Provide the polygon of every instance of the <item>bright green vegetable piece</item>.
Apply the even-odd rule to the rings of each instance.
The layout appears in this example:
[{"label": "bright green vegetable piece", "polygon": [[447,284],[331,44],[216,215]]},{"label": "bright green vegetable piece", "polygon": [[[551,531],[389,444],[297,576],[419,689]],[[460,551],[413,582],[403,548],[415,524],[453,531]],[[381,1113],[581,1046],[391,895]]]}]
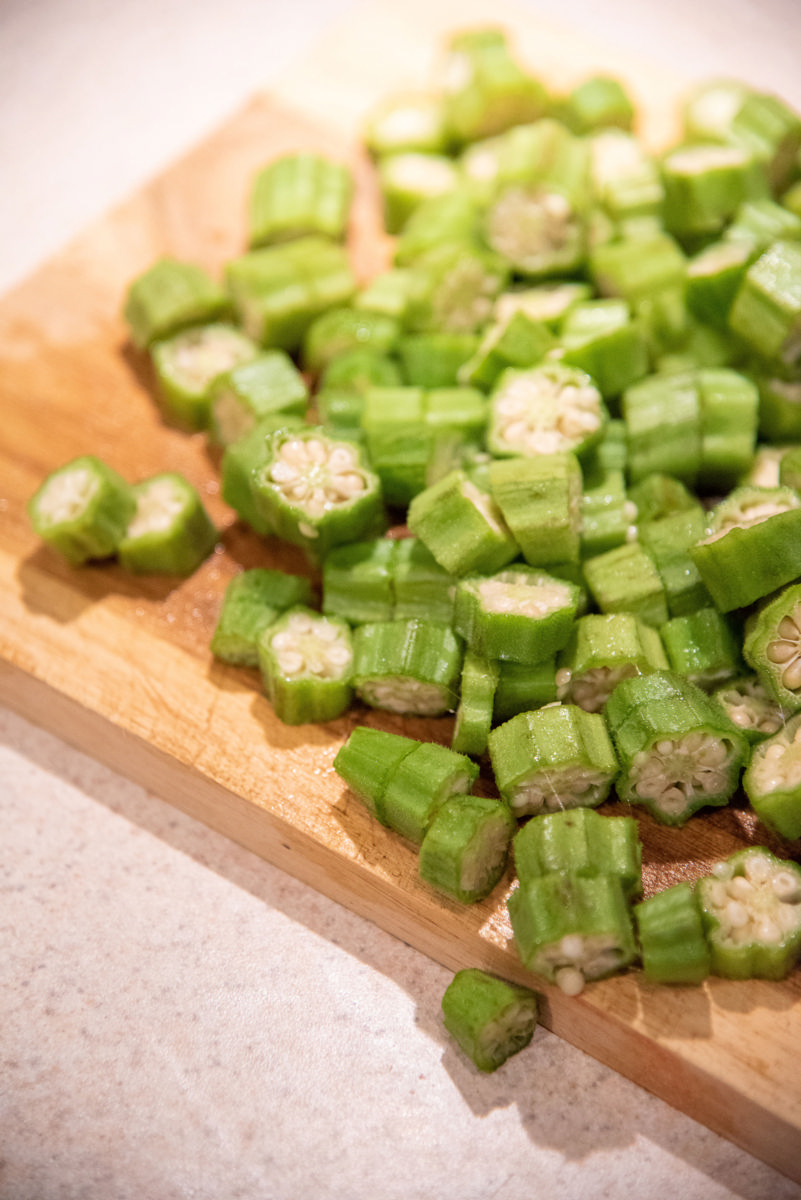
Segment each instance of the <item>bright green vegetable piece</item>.
[{"label": "bright green vegetable piece", "polygon": [[455,34],[448,41],[442,72],[444,83],[444,116],[449,135],[459,144],[490,136],[516,125],[535,120],[544,114],[549,101],[543,85],[519,64],[503,30],[494,27]]},{"label": "bright green vegetable piece", "polygon": [[468,648],[464,655],[460,688],[460,697],[454,723],[452,750],[478,758],[486,754],[488,738],[492,725],[495,694],[500,672],[500,664],[475,653]]},{"label": "bright green vegetable piece", "polygon": [[164,410],[171,419],[184,428],[192,430],[206,430],[210,423],[215,380],[237,366],[253,360],[259,352],[259,346],[232,324],[214,323],[206,325],[196,325],[152,344],[151,353],[157,388]]},{"label": "bright green vegetable piece", "polygon": [[91,560],[110,558],[115,554],[136,508],[135,497],[129,484],[112,468],[96,456],[84,455],[70,461],[48,475],[27,503],[27,512],[35,533],[69,562],[76,566]]},{"label": "bright green vegetable piece", "polygon": [[621,412],[626,424],[628,455],[628,475],[631,483],[638,483],[652,474],[667,475],[689,484],[695,483],[700,466],[702,450],[701,435],[701,405],[695,371],[669,375],[651,375],[625,389],[621,401]]},{"label": "bright green vegetable piece", "polygon": [[284,154],[259,170],[253,179],[248,217],[249,246],[255,248],[312,235],[321,235],[337,240],[345,236],[353,192],[353,179],[348,167],[320,155],[308,152]]},{"label": "bright green vegetable piece", "polygon": [[401,620],[417,618],[452,625],[453,605],[453,578],[435,559],[425,544],[417,537],[405,537],[397,540],[393,567],[394,619]]},{"label": "bright green vegetable piece", "polygon": [[680,239],[719,235],[734,216],[743,201],[767,194],[768,186],[763,170],[750,151],[739,145],[696,142],[675,147],[663,155],[661,167],[665,193],[663,216],[666,230]]},{"label": "bright green vegetable piece", "polygon": [[469,359],[462,364],[459,371],[459,382],[478,386],[488,390],[493,387],[504,370],[511,368],[523,369],[539,364],[555,344],[555,338],[545,322],[531,317],[524,310],[520,309],[495,320],[488,328]]},{"label": "bright green vegetable piece", "polygon": [[601,296],[622,297],[636,309],[641,302],[666,289],[683,285],[686,273],[686,257],[677,241],[666,232],[658,231],[649,236],[617,238],[590,248],[587,263],[590,275]]},{"label": "bright green vegetable piece", "polygon": [[771,94],[751,91],[746,93],[742,103],[732,117],[730,128],[730,140],[746,147],[762,163],[770,186],[776,192],[780,192],[789,182],[796,171],[798,155],[801,148],[801,117],[779,98]]},{"label": "bright green vegetable piece", "polygon": [[791,841],[801,840],[801,739],[799,732],[801,717],[797,712],[770,736],[755,746],[743,777],[743,786],[753,809],[768,829]]},{"label": "bright green vegetable piece", "polygon": [[512,846],[517,875],[521,885],[549,873],[566,871],[588,876],[603,874],[617,875],[621,879],[627,899],[632,900],[642,894],[642,849],[636,820],[632,817],[603,816],[593,808],[581,807],[541,815],[525,823],[514,836]]},{"label": "bright green vegetable piece", "polygon": [[618,128],[606,128],[590,136],[590,181],[593,199],[599,204],[601,213],[611,222],[614,234],[626,237],[626,226],[632,222],[645,222],[659,219],[664,199],[664,190],[658,165],[633,134]]},{"label": "bright green vegetable piece", "polygon": [[523,557],[529,565],[548,568],[567,563],[578,563],[580,558],[582,474],[577,458],[572,452],[557,452],[529,457],[498,459],[490,463],[488,473],[491,493],[520,549]]},{"label": "bright green vegetable piece", "polygon": [[499,256],[467,242],[439,243],[415,260],[411,267],[413,279],[407,316],[407,328],[413,332],[430,330],[463,333],[473,333],[480,330],[490,319],[495,298],[505,287],[510,274],[509,268]]},{"label": "bright green vegetable piece", "polygon": [[554,657],[538,664],[523,664],[510,661],[498,661],[499,674],[493,702],[493,724],[501,724],[515,716],[554,702],[558,699],[555,679],[556,661]]},{"label": "bright green vegetable piece", "polygon": [[659,632],[639,619],[633,612],[621,611],[607,614],[587,613],[579,617],[573,624],[568,641],[557,656],[556,682],[558,700],[578,706],[588,712],[601,712],[620,679],[667,668],[668,662]]},{"label": "bright green vegetable piece", "polygon": [[197,265],[180,261],[170,257],[162,257],[132,282],[127,293],[124,306],[124,317],[129,327],[134,344],[142,350],[156,340],[166,338],[192,325],[209,323],[225,316],[229,310],[230,302],[225,290]]},{"label": "bright green vegetable piece", "polygon": [[384,226],[389,235],[401,232],[409,218],[424,201],[444,196],[456,190],[461,182],[458,164],[451,157],[441,154],[406,151],[382,156],[377,167],[378,181],[382,197]]},{"label": "bright green vegetable piece", "polygon": [[527,988],[504,981],[476,968],[468,968],[457,972],[445,992],[441,1002],[444,1025],[461,1049],[481,1072],[492,1073],[531,1043],[538,1020],[538,1002],[536,994]]},{"label": "bright green vegetable piece", "polygon": [[516,817],[577,807],[597,807],[607,798],[618,772],[618,762],[602,716],[569,704],[550,704],[532,711],[521,713],[493,729],[488,740],[490,758],[499,793]]},{"label": "bright green vegetable piece", "polygon": [[350,706],[354,694],[351,681],[354,657],[351,630],[346,622],[323,615],[305,606],[294,606],[285,612],[262,633],[258,644],[259,664],[265,691],[279,719],[286,724],[293,725],[331,721],[344,714]]},{"label": "bright green vegetable piece", "polygon": [[388,825],[384,807],[384,796],[388,785],[404,758],[420,745],[419,741],[402,735],[365,726],[356,726],[337,753],[333,761],[333,768],[358,798],[383,825]]},{"label": "bright green vegetable piece", "polygon": [[773,443],[792,443],[801,441],[801,379],[784,379],[778,372],[758,371],[755,375],[759,393],[758,430],[760,438]]},{"label": "bright green vegetable piece", "polygon": [[586,585],[600,611],[605,614],[626,611],[633,613],[645,624],[659,627],[668,620],[667,600],[664,585],[653,559],[639,542],[632,541],[585,560],[583,566]]},{"label": "bright green vegetable piece", "polygon": [[580,134],[588,134],[600,128],[613,127],[630,131],[634,118],[634,106],[623,84],[617,78],[604,75],[594,75],[582,81],[571,90],[561,110],[562,118],[573,131]]},{"label": "bright green vegetable piece", "polygon": [[415,292],[421,288],[421,279],[413,269],[415,262],[445,244],[468,248],[476,244],[479,225],[479,208],[474,198],[464,186],[437,196],[422,199],[410,214],[395,240],[393,260],[396,271],[402,270],[406,300],[405,316]]},{"label": "bright green vegetable piece", "polygon": [[447,151],[448,145],[441,96],[435,92],[414,92],[408,91],[382,97],[369,111],[364,123],[363,138],[368,151],[377,159],[389,155],[409,152],[440,154]]},{"label": "bright green vegetable piece", "polygon": [[581,595],[579,588],[540,569],[521,564],[508,567],[492,575],[472,575],[459,579],[455,589],[454,626],[474,653],[493,660],[508,660],[534,664],[550,659],[564,645],[570,635]]},{"label": "bright green vegetable piece", "polygon": [[619,876],[603,874],[585,876],[570,872],[559,872],[532,879],[512,892],[507,902],[515,941],[522,963],[534,973],[553,983],[568,995],[578,995],[586,983],[616,973],[637,960],[637,950],[629,906]]},{"label": "bright green vegetable piece", "polygon": [[785,720],[786,714],[778,702],[773,699],[757,675],[740,675],[712,692],[713,698],[720,704],[727,716],[743,733],[750,744],[759,742],[779,731]]},{"label": "bright green vegetable piece", "polygon": [[434,716],[456,710],[463,655],[463,642],[448,624],[412,618],[387,622],[370,622],[358,626],[354,632],[354,686],[360,698],[371,707],[400,713]]},{"label": "bright green vegetable piece", "polygon": [[688,260],[686,278],[686,301],[689,311],[698,319],[725,333],[729,333],[729,318],[731,307],[745,273],[753,257],[752,249],[747,242],[718,240],[699,251]]},{"label": "bright green vegetable piece", "polygon": [[801,708],[801,584],[795,583],[782,589],[761,604],[748,620],[743,645],[743,652],[746,662],[757,675],[769,695],[779,704],[786,714],[794,712]]},{"label": "bright green vegetable piece", "polygon": [[751,89],[741,79],[715,78],[703,81],[692,88],[683,99],[681,107],[682,126],[686,140],[730,142],[732,121]]},{"label": "bright green vegetable piece", "polygon": [[494,199],[484,214],[484,235],[488,245],[506,261],[516,273],[531,281],[577,273],[585,258],[587,250],[587,227],[583,213],[561,189],[544,185],[507,187]]},{"label": "bright green vegetable piece", "polygon": [[365,285],[356,292],[352,301],[354,307],[366,311],[382,313],[403,322],[407,311],[413,280],[410,272],[400,267],[395,267],[380,272]]},{"label": "bright green vegetable piece", "polygon": [[136,484],[132,488],[136,509],[118,546],[119,562],[127,570],[134,573],[163,573],[185,576],[191,575],[212,552],[217,541],[218,533],[202,502],[198,490],[177,472],[164,472]]},{"label": "bright green vegetable piece", "polygon": [[797,363],[801,357],[801,242],[783,240],[773,243],[746,271],[735,296],[729,315],[730,328],[750,348],[765,359],[778,359],[787,364]]},{"label": "bright green vegetable piece", "polygon": [[487,440],[488,449],[496,456],[523,456],[530,457],[570,452],[581,456],[601,439],[608,419],[608,413],[600,392],[591,378],[583,371],[557,363],[550,363],[523,370],[510,369],[502,373],[491,395]]},{"label": "bright green vegetable piece", "polygon": [[322,570],[322,608],[324,613],[347,619],[352,626],[372,621],[389,621],[394,616],[394,565],[398,541],[382,537],[335,546],[325,557]]},{"label": "bright green vegetable piece", "polygon": [[385,354],[393,349],[400,332],[400,323],[396,318],[367,310],[346,306],[336,306],[326,310],[314,319],[305,333],[301,353],[304,369],[314,374],[318,374],[331,364],[336,357],[344,352],[367,347]]},{"label": "bright green vegetable piece", "polygon": [[655,472],[645,476],[629,488],[629,496],[637,508],[638,524],[641,531],[654,523],[680,512],[691,514],[702,512],[698,499],[682,480],[663,473]]},{"label": "bright green vegetable piece", "polygon": [[737,852],[714,866],[709,876],[699,880],[697,886],[703,923],[711,954],[711,973],[731,979],[757,978],[779,980],[789,975],[801,953],[801,868],[796,862],[780,860],[765,848],[756,846]]},{"label": "bright green vegetable piece", "polygon": [[272,531],[272,522],[261,510],[257,503],[254,484],[255,473],[270,461],[272,436],[278,429],[297,430],[303,426],[301,418],[278,414],[260,420],[251,431],[224,448],[221,464],[221,493],[223,498],[250,527],[262,536],[268,536]]},{"label": "bright green vegetable piece", "polygon": [[701,458],[698,477],[698,487],[720,493],[733,488],[752,463],[756,445],[759,404],[759,392],[754,382],[743,373],[725,367],[700,369],[696,374],[701,414]]},{"label": "bright green vegetable piece", "polygon": [[724,237],[726,241],[747,246],[751,260],[768,249],[773,242],[783,239],[794,240],[801,238],[801,216],[792,213],[781,204],[767,197],[763,197],[745,202],[739,206],[732,221],[725,230]]},{"label": "bright green vegetable piece", "polygon": [[384,816],[389,827],[416,845],[420,845],[437,811],[446,801],[468,794],[478,776],[479,766],[465,755],[433,742],[420,742],[398,765],[388,781],[383,793],[382,806]]},{"label": "bright green vegetable piece", "polygon": [[705,511],[696,503],[692,508],[682,509],[653,520],[647,520],[639,526],[639,540],[657,568],[664,590],[670,618],[686,616],[713,603],[689,551],[706,532]]},{"label": "bright green vegetable piece", "polygon": [[657,984],[684,985],[699,985],[709,976],[711,963],[709,948],[705,937],[695,888],[687,882],[681,882],[655,894],[635,905],[633,913],[640,945],[644,973],[649,982]]},{"label": "bright green vegetable piece", "polygon": [[659,631],[667,656],[670,669],[682,675],[705,690],[710,691],[717,685],[737,675],[744,667],[741,659],[739,631],[735,629],[730,618],[718,612],[714,607],[708,606],[688,614],[671,618]]},{"label": "bright green vegetable piece", "polygon": [[631,318],[629,306],[624,300],[608,298],[576,304],[566,316],[560,331],[561,362],[585,372],[595,382],[605,400],[618,396],[622,391],[644,377],[649,369],[649,357],[645,337],[639,327]]},{"label": "bright green vegetable piece", "polygon": [[413,497],[408,509],[407,522],[409,529],[424,543],[438,563],[452,575],[460,576],[473,572],[491,573],[500,569],[517,557],[519,547],[493,497],[475,485],[463,470],[455,470]]},{"label": "bright green vegetable piece", "polygon": [[234,576],[226,587],[221,608],[210,643],[211,652],[218,658],[230,664],[254,668],[259,667],[258,642],[261,634],[285,609],[298,605],[311,606],[313,599],[311,582],[308,578],[269,568],[251,568]]},{"label": "bright green vegetable piece", "polygon": [[497,800],[476,796],[464,796],[446,801],[437,810],[421,843],[419,855],[419,872],[421,879],[462,904],[472,904],[486,898],[499,882],[505,870],[515,822],[507,806]]},{"label": "bright green vegetable piece", "polygon": [[228,446],[250,432],[263,418],[277,414],[295,417],[304,417],[308,405],[309,391],[304,378],[285,351],[277,349],[266,351],[217,377],[211,388],[209,434],[212,440],[219,445]]},{"label": "bright green vegetable piece", "polygon": [[460,372],[476,350],[478,339],[476,334],[442,333],[431,331],[401,337],[395,348],[403,373],[404,380],[408,385],[432,389],[455,387],[459,383],[471,384],[473,380],[460,378]]}]

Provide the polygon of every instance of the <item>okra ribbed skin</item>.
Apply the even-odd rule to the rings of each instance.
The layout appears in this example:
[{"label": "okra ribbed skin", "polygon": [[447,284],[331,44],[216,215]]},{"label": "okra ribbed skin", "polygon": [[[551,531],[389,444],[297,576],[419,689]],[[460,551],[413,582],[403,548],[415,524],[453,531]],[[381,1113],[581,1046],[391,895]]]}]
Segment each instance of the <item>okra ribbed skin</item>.
[{"label": "okra ribbed skin", "polygon": [[475,903],[487,897],[499,882],[505,870],[515,822],[507,806],[496,800],[477,796],[464,796],[445,801],[437,810],[421,843],[419,855],[419,875],[425,882],[463,904]]},{"label": "okra ribbed skin", "polygon": [[633,912],[645,977],[650,983],[677,985],[699,985],[708,977],[711,967],[711,957],[703,927],[697,892],[693,885],[685,881],[663,890],[635,905]]},{"label": "okra ribbed skin", "polygon": [[203,504],[197,489],[177,472],[164,472],[137,483],[132,488],[136,509],[117,548],[120,564],[128,571],[139,574],[170,574],[185,576],[191,575],[212,552],[219,535]]},{"label": "okra ribbed skin", "polygon": [[426,546],[440,565],[453,576],[463,576],[472,572],[495,572],[517,558],[520,548],[493,497],[477,487],[463,470],[454,470],[412,498],[407,515],[407,526]]},{"label": "okra ribbed skin", "polygon": [[531,566],[546,568],[565,563],[576,563],[580,560],[582,473],[578,460],[572,452],[539,455],[531,458],[519,457],[492,460],[488,470],[490,490],[527,564]]},{"label": "okra ribbed skin", "polygon": [[627,130],[631,129],[635,113],[633,102],[621,81],[614,77],[598,74],[583,80],[571,90],[561,108],[562,118],[571,130],[580,134],[587,134],[599,129],[612,127]]},{"label": "okra ribbed skin", "polygon": [[500,672],[500,664],[477,654],[468,649],[464,656],[460,688],[460,698],[454,724],[452,750],[478,758],[485,754],[492,724],[495,694]]},{"label": "okra ribbed skin", "polygon": [[269,568],[251,568],[234,576],[226,587],[221,608],[209,646],[215,657],[232,664],[249,667],[258,667],[258,641],[261,634],[285,609],[298,605],[311,606],[313,602],[312,586],[308,578]]},{"label": "okra ribbed skin", "polygon": [[313,320],[304,336],[301,352],[301,358],[304,369],[315,374],[322,372],[340,355],[348,351],[369,349],[382,354],[387,354],[394,348],[400,333],[400,322],[394,317],[349,306],[337,306],[328,309]]},{"label": "okra ribbed skin", "polygon": [[384,807],[384,796],[388,785],[404,758],[420,745],[420,741],[401,735],[365,726],[357,726],[338,751],[333,761],[333,768],[358,798],[383,825],[388,825]]},{"label": "okra ribbed skin", "polygon": [[543,115],[548,104],[548,96],[543,84],[517,62],[504,34],[499,30],[473,30],[454,35],[450,40],[443,69],[447,83],[444,99],[444,117],[449,136],[459,144],[494,135],[512,126],[535,120]]},{"label": "okra ribbed skin", "polygon": [[187,430],[207,430],[210,424],[215,381],[234,367],[253,360],[259,352],[259,346],[234,325],[219,322],[210,324],[197,325],[152,343],[150,350],[160,401],[168,417]]},{"label": "okra ribbed skin", "polygon": [[493,724],[499,725],[517,715],[555,702],[559,696],[555,678],[556,670],[556,656],[535,665],[504,661],[498,663],[499,673],[493,704]]},{"label": "okra ribbed skin", "polygon": [[322,569],[322,609],[326,614],[339,616],[354,625],[372,621],[388,621],[394,616],[394,590],[393,586],[394,564],[398,542],[389,538],[378,538],[335,546],[325,558]]},{"label": "okra ribbed skin", "polygon": [[491,1073],[531,1043],[536,1027],[538,1018],[538,1001],[536,993],[527,988],[504,981],[476,968],[466,968],[456,973],[443,996],[441,1004],[444,1025],[461,1049],[481,1072]]},{"label": "okra ribbed skin", "polygon": [[704,607],[690,614],[674,617],[661,627],[660,634],[671,669],[708,691],[725,679],[732,678],[743,669],[740,632],[729,618],[712,607]]},{"label": "okra ribbed skin", "polygon": [[621,401],[621,411],[626,424],[628,454],[627,469],[630,482],[636,483],[655,473],[673,477],[691,485],[695,482],[701,462],[701,405],[695,374],[691,372],[671,375],[651,375],[624,390]]},{"label": "okra ribbed skin", "polygon": [[255,248],[311,235],[323,235],[339,241],[345,235],[353,192],[353,180],[350,170],[345,165],[316,154],[304,152],[281,156],[260,169],[253,178],[248,214],[249,245]]},{"label": "okra ribbed skin", "polygon": [[389,779],[383,793],[382,808],[387,824],[396,832],[415,844],[420,845],[437,811],[445,801],[468,794],[478,775],[479,767],[467,756],[436,743],[423,742],[403,758]]},{"label": "okra ribbed skin", "polygon": [[538,816],[525,823],[514,836],[512,846],[517,876],[521,885],[552,872],[573,872],[579,875],[612,874],[620,877],[627,899],[635,898],[642,893],[642,850],[637,823],[633,817],[603,816],[593,809],[582,807]]},{"label": "okra ribbed skin", "polygon": [[386,96],[375,103],[366,116],[362,132],[365,145],[374,158],[379,159],[389,154],[408,152],[440,154],[449,150],[445,126],[442,99],[435,91],[404,91]]},{"label": "okra ribbed skin", "polygon": [[556,686],[558,699],[575,704],[589,712],[601,712],[618,682],[625,677],[668,668],[669,663],[659,631],[640,620],[634,613],[622,611],[608,614],[587,613],[577,618],[572,627],[568,640],[557,656]]},{"label": "okra ribbed skin", "polygon": [[535,664],[549,659],[563,646],[570,635],[581,595],[579,588],[536,568],[520,565],[511,567],[492,575],[471,575],[459,580],[456,586],[454,613],[454,627],[474,652],[486,658]]},{"label": "okra ribbed skin", "polygon": [[624,611],[632,612],[646,624],[659,627],[668,620],[667,598],[664,585],[654,561],[642,545],[634,540],[585,560],[583,566],[586,584],[598,608],[605,614]]},{"label": "okra ribbed skin", "polygon": [[364,623],[354,630],[354,686],[361,699],[370,706],[391,711],[424,715],[439,715],[456,709],[464,648],[462,640],[447,624],[414,619]]},{"label": "okra ribbed skin", "polygon": [[419,619],[452,625],[454,579],[436,560],[426,545],[418,537],[407,537],[397,540],[394,562],[394,620]]},{"label": "okra ribbed skin", "polygon": [[209,410],[209,437],[218,445],[227,446],[243,437],[264,419],[274,415],[301,418],[305,415],[309,399],[309,389],[303,377],[285,351],[273,350],[260,354],[256,357],[232,368],[212,383]]},{"label": "okra ribbed skin", "polygon": [[442,333],[432,331],[401,336],[396,344],[396,351],[406,384],[427,389],[454,387],[459,383],[474,383],[471,379],[460,380],[460,371],[476,351],[479,343],[478,335],[467,333]]},{"label": "okra ribbed skin", "polygon": [[156,340],[167,337],[192,325],[207,323],[224,317],[230,309],[230,300],[225,290],[199,266],[166,256],[157,261],[130,284],[124,304],[124,317],[129,327],[134,344],[142,350]]},{"label": "okra ribbed skin", "polygon": [[801,323],[801,244],[787,240],[775,241],[745,272],[730,309],[729,324],[731,330],[762,358],[794,363],[801,357],[801,341],[798,336]]},{"label": "okra ribbed skin", "polygon": [[71,564],[76,566],[88,561],[109,558],[115,554],[136,508],[136,499],[130,486],[122,476],[97,456],[84,454],[61,466],[47,476],[27,503],[27,512],[34,532]]}]

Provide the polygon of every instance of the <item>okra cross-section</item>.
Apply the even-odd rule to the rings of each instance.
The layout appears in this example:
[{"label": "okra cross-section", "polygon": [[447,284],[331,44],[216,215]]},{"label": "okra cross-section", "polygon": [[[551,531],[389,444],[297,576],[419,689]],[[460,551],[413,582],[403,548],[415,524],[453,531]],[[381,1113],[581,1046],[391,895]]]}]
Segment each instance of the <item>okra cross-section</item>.
[{"label": "okra cross-section", "polygon": [[463,641],[448,624],[412,617],[407,620],[363,623],[354,631],[354,685],[360,698],[371,707],[400,713],[432,716],[444,714],[457,708],[463,653]]},{"label": "okra cross-section", "polygon": [[759,742],[778,732],[786,720],[786,714],[780,704],[773,698],[757,675],[741,675],[725,683],[713,691],[712,696],[722,707],[728,718],[743,731],[749,743]]},{"label": "okra cross-section", "polygon": [[353,180],[350,170],[344,165],[318,154],[303,152],[283,155],[257,171],[252,183],[249,212],[249,241],[252,248],[314,234],[341,240],[346,230],[353,190]]},{"label": "okra cross-section", "polygon": [[622,769],[615,785],[621,801],[645,806],[661,824],[682,826],[701,807],[726,805],[735,791],[749,746],[742,732],[728,720],[720,707],[697,686],[673,672],[660,671],[621,680],[606,703],[605,714]]},{"label": "okra cross-section", "polygon": [[801,584],[792,584],[764,603],[751,617],[746,627],[743,651],[746,661],[756,673],[767,692],[786,713],[794,712],[801,708]]},{"label": "okra cross-section", "polygon": [[447,800],[438,808],[421,843],[419,858],[419,875],[425,882],[463,904],[475,903],[487,897],[500,880],[505,870],[515,822],[508,808],[498,800],[476,796],[464,796]]},{"label": "okra cross-section", "polygon": [[179,473],[164,472],[136,484],[132,489],[136,505],[136,510],[118,547],[119,561],[124,568],[134,573],[163,573],[188,576],[212,553],[217,539],[217,531],[203,504],[196,488]]},{"label": "okra cross-section", "polygon": [[743,787],[755,812],[769,829],[790,840],[801,839],[801,714],[795,714],[777,732],[754,747],[749,763],[743,775]]},{"label": "okra cross-section", "polygon": [[135,511],[136,503],[130,486],[116,471],[94,455],[84,455],[70,461],[49,474],[27,503],[27,511],[35,533],[74,566],[88,561],[111,557],[115,552]]},{"label": "okra cross-section", "polygon": [[266,693],[279,719],[289,725],[330,721],[343,714],[350,705],[353,693],[351,682],[353,655],[351,632],[346,622],[325,616],[302,605],[290,608],[262,633],[258,643],[259,664]]},{"label": "okra cross-section", "polygon": [[485,234],[488,244],[526,278],[539,279],[576,272],[586,253],[587,235],[584,217],[573,205],[563,191],[543,186],[514,186],[506,189],[492,202],[485,215]]},{"label": "okra cross-section", "polygon": [[601,712],[610,696],[621,679],[659,669],[667,669],[669,664],[658,631],[640,620],[634,613],[622,611],[607,614],[585,613],[574,622],[567,642],[558,654],[555,680],[558,700],[577,705],[588,712]]},{"label": "okra cross-section", "polygon": [[156,378],[156,386],[164,411],[177,424],[188,430],[206,430],[210,424],[214,382],[222,375],[238,365],[254,359],[260,351],[258,345],[238,328],[230,324],[219,322],[195,326],[154,343],[150,350]]},{"label": "okra cross-section", "polygon": [[618,760],[601,714],[588,713],[574,705],[551,704],[535,710],[518,714],[491,731],[488,740],[488,749],[496,783],[500,794],[516,817],[583,806],[596,807],[606,799],[618,772]]},{"label": "okra cross-section", "polygon": [[600,392],[591,378],[583,371],[556,363],[548,363],[525,370],[510,368],[502,373],[491,396],[487,438],[487,447],[496,456],[530,456],[570,451],[581,455],[600,439],[609,416]]},{"label": "okra cross-section", "polygon": [[311,581],[305,577],[267,568],[252,568],[235,575],[227,585],[218,618],[209,647],[216,658],[235,665],[258,668],[258,641],[262,632],[286,609],[298,605],[311,606],[313,601]]},{"label": "okra cross-section", "polygon": [[581,596],[581,588],[533,567],[521,565],[509,567],[493,575],[472,575],[457,581],[454,614],[455,628],[474,652],[490,659],[509,660],[534,664],[544,661],[560,650],[569,637]]},{"label": "okra cross-section", "polygon": [[443,996],[441,1004],[444,1025],[461,1049],[481,1072],[492,1073],[531,1042],[538,1021],[538,1002],[536,994],[528,988],[499,979],[477,968],[466,968],[456,973]]}]

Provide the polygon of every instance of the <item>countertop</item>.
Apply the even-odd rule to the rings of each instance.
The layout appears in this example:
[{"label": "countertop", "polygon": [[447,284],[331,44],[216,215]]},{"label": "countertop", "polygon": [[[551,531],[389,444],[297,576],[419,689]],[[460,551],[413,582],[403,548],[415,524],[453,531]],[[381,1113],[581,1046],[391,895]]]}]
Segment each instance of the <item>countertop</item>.
[{"label": "countertop", "polygon": [[[460,1200],[682,1196],[686,1200],[787,1200],[801,1188],[541,1028],[529,1048],[491,1076],[482,1076],[455,1050],[440,1022],[440,1003],[450,972],[182,814],[174,808],[6,710],[0,709],[0,1197],[4,1200],[367,1200]],[[77,232],[195,142],[251,95],[275,79],[355,6],[337,1],[228,0],[224,6],[164,0],[111,5],[105,0],[4,0],[0,13],[0,291],[12,286]],[[735,74],[779,92],[801,108],[801,13],[795,0],[652,3],[530,0],[525,9],[643,49],[687,79]]]}]

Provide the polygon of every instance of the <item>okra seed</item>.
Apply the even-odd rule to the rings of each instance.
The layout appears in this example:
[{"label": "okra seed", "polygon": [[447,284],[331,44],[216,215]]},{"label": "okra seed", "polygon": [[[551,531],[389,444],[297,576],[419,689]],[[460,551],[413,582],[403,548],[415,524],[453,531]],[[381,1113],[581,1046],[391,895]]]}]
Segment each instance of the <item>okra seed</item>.
[{"label": "okra seed", "polygon": [[577,996],[583,990],[585,981],[583,974],[577,967],[561,967],[555,974],[555,982],[558,988],[565,994],[569,996]]},{"label": "okra seed", "polygon": [[774,874],[772,880],[772,891],[781,901],[791,904],[801,904],[801,885],[795,873],[787,871],[779,871]]},{"label": "okra seed", "polygon": [[585,948],[584,940],[580,935],[574,934],[564,936],[560,943],[560,951],[563,956],[570,960],[578,960],[583,956]]},{"label": "okra seed", "polygon": [[750,916],[748,910],[745,905],[736,900],[732,900],[726,905],[725,914],[726,919],[733,929],[738,929],[743,928],[750,922]]}]

